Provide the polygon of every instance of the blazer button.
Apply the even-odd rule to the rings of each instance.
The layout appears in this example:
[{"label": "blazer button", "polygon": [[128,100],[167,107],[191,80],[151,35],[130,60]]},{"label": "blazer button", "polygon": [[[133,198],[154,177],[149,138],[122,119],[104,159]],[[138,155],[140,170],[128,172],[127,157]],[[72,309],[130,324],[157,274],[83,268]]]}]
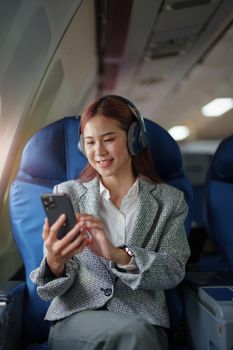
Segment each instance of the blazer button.
[{"label": "blazer button", "polygon": [[104,292],[105,296],[110,296],[112,293],[112,289],[110,288],[104,288],[106,289],[102,288],[100,290]]}]

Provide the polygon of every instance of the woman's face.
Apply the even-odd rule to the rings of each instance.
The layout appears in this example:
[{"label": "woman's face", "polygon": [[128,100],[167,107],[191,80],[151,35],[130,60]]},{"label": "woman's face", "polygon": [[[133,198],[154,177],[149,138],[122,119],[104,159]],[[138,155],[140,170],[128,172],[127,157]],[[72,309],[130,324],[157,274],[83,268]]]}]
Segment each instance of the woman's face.
[{"label": "woman's face", "polygon": [[126,132],[119,127],[116,120],[100,115],[96,115],[86,123],[83,133],[85,151],[89,162],[92,166],[99,173],[101,177],[118,176],[127,176],[127,174],[132,175],[132,168],[131,157],[128,151],[127,144],[127,137]]}]

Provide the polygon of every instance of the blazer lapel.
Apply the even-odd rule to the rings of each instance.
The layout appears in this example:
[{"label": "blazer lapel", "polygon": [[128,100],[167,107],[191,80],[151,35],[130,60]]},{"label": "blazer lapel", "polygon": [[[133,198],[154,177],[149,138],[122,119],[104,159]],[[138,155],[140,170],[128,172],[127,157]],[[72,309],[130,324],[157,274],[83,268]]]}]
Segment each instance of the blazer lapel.
[{"label": "blazer lapel", "polygon": [[84,183],[84,188],[79,200],[79,204],[80,212],[85,213],[89,213],[95,216],[99,216],[100,214],[99,203],[100,199],[99,180],[98,178],[94,178],[91,182]]},{"label": "blazer lapel", "polygon": [[138,198],[135,221],[130,234],[127,244],[131,245],[135,245],[139,246],[144,247],[149,239],[148,234],[149,231],[153,232],[151,228],[155,221],[156,222],[155,218],[158,214],[159,205],[155,195],[156,189],[156,185],[148,182],[140,178],[139,183],[139,189]]},{"label": "blazer lapel", "polygon": [[[154,230],[151,230],[152,226],[156,221],[155,219],[159,212],[158,211],[159,207],[158,202],[156,198],[156,185],[142,179],[139,179],[139,189],[137,205],[135,221],[130,233],[129,238],[127,241],[127,244],[141,246],[141,247],[145,246],[150,237],[147,235],[150,230],[152,235]],[[91,181],[84,184],[84,189],[80,196],[79,203],[80,212],[89,213],[95,216],[100,216],[100,212],[99,203],[100,199],[99,180],[100,179],[96,178]],[[101,259],[102,261],[105,259]]]}]

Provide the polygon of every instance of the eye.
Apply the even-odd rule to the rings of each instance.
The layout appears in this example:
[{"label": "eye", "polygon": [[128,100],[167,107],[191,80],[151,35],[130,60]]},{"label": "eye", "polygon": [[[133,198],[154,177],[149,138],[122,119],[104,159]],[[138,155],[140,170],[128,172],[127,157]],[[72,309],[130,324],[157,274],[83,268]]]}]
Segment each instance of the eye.
[{"label": "eye", "polygon": [[109,138],[104,140],[105,143],[109,143],[115,140],[113,139],[115,138]]},{"label": "eye", "polygon": [[93,145],[94,143],[94,141],[88,140],[90,141],[86,141],[86,145]]}]

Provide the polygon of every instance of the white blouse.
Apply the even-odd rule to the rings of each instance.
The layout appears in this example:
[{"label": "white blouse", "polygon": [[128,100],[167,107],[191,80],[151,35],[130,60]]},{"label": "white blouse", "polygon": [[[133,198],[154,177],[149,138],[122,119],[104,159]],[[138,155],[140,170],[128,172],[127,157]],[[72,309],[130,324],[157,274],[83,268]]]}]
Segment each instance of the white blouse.
[{"label": "white blouse", "polygon": [[[120,246],[126,244],[131,232],[132,227],[135,219],[137,198],[139,186],[138,178],[128,192],[122,199],[121,204],[119,209],[113,204],[110,198],[110,194],[107,188],[100,182],[100,214],[103,221],[107,230],[109,237],[114,246]],[[117,265],[121,268],[128,270],[133,270],[137,267],[133,256],[130,261],[127,265]]]}]

